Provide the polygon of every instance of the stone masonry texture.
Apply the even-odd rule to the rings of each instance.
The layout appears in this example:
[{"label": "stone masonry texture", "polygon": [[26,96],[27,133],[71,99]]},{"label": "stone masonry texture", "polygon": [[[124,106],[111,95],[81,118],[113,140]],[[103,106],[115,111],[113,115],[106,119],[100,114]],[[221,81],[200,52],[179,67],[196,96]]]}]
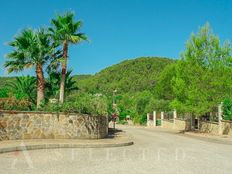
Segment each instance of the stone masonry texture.
[{"label": "stone masonry texture", "polygon": [[32,112],[24,112],[4,111],[0,111],[0,140],[6,140],[29,139],[96,139],[105,138],[108,133],[108,116],[93,116],[77,114],[54,113]]}]

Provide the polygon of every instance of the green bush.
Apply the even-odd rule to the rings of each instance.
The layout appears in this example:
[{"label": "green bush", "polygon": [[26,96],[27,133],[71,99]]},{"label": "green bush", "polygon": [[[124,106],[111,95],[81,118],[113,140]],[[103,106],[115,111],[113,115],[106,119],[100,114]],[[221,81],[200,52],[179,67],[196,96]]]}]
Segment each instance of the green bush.
[{"label": "green bush", "polygon": [[8,98],[9,96],[9,89],[7,88],[1,88],[0,91],[0,98]]},{"label": "green bush", "polygon": [[42,110],[46,111],[57,112],[61,112],[78,113],[87,114],[97,116],[105,116],[109,114],[107,112],[108,108],[107,101],[106,97],[87,94],[76,94],[78,95],[73,95],[66,98],[66,102],[65,103],[61,105],[57,103],[55,104],[48,103]]},{"label": "green bush", "polygon": [[223,103],[223,119],[226,120],[232,120],[232,99],[225,99]]},{"label": "green bush", "polygon": [[116,123],[118,124],[127,125],[129,123],[125,120],[120,120]]},{"label": "green bush", "polygon": [[141,115],[137,114],[135,114],[133,118],[133,121],[135,124],[146,125],[147,121],[147,117],[145,113]]},{"label": "green bush", "polygon": [[14,110],[25,111],[32,110],[33,106],[32,103],[25,99],[18,100],[14,97],[10,97],[8,98],[4,98],[0,99],[0,109],[3,110]]}]

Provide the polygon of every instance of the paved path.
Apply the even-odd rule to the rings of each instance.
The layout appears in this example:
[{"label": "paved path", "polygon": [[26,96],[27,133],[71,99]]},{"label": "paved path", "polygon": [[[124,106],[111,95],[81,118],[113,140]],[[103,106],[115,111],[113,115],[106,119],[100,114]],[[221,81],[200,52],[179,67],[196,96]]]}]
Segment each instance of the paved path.
[{"label": "paved path", "polygon": [[232,145],[204,140],[185,136],[164,130],[158,129],[135,128],[129,127],[122,127],[126,132],[134,137],[134,145],[130,146],[113,148],[95,148],[73,149],[50,149],[8,153],[0,154],[0,174],[83,174],[232,174]]}]

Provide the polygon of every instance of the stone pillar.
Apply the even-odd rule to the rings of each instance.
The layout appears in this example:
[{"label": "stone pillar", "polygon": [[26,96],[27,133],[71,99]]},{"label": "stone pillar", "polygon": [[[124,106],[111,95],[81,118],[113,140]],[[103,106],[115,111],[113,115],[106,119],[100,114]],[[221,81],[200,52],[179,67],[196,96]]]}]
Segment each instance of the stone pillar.
[{"label": "stone pillar", "polygon": [[175,108],[174,110],[173,113],[173,128],[177,127],[176,126],[175,124],[176,124],[177,113]]},{"label": "stone pillar", "polygon": [[219,135],[223,134],[222,127],[222,119],[223,111],[222,106],[223,108],[223,103],[222,103],[218,105],[218,120],[219,130],[218,131]]},{"label": "stone pillar", "polygon": [[174,109],[173,114],[173,119],[175,120],[177,118],[177,114],[176,109]]},{"label": "stone pillar", "polygon": [[153,111],[153,126],[156,127],[156,111]]},{"label": "stone pillar", "polygon": [[147,113],[147,126],[149,126],[149,121],[150,123],[149,117],[149,113]]},{"label": "stone pillar", "polygon": [[164,116],[164,112],[161,112],[161,127],[163,127],[163,122]]}]

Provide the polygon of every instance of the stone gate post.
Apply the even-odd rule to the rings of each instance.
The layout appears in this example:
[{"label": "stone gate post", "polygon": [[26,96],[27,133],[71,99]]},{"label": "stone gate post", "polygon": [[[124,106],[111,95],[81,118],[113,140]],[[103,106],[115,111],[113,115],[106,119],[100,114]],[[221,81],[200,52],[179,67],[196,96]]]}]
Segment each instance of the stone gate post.
[{"label": "stone gate post", "polygon": [[153,111],[153,126],[156,127],[156,111]]},{"label": "stone gate post", "polygon": [[176,126],[176,122],[177,114],[176,109],[174,109],[173,114],[173,125],[174,129]]},{"label": "stone gate post", "polygon": [[164,116],[164,112],[161,112],[161,127],[163,127],[163,122]]},{"label": "stone gate post", "polygon": [[218,131],[219,135],[223,134],[222,129],[222,119],[223,111],[222,106],[223,108],[223,103],[222,103],[218,105],[218,120],[219,130]]},{"label": "stone gate post", "polygon": [[147,126],[149,126],[150,119],[149,118],[149,113],[147,113]]}]

